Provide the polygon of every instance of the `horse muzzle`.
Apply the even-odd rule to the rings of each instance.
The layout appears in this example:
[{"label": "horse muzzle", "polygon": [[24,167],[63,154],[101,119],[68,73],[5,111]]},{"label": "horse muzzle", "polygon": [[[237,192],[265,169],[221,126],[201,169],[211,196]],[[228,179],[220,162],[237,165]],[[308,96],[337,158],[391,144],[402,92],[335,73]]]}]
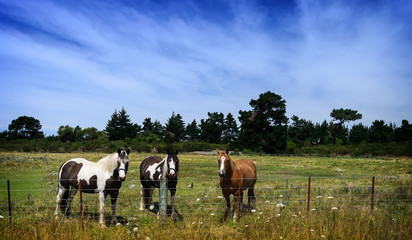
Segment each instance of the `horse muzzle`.
[{"label": "horse muzzle", "polygon": [[177,175],[177,174],[175,170],[176,169],[171,168],[169,171],[169,174],[168,174],[171,179],[174,179]]},{"label": "horse muzzle", "polygon": [[119,168],[119,179],[120,181],[124,181],[126,178],[126,172],[124,168]]},{"label": "horse muzzle", "polygon": [[226,173],[225,172],[221,173],[219,171],[219,176],[222,177],[226,176]]}]

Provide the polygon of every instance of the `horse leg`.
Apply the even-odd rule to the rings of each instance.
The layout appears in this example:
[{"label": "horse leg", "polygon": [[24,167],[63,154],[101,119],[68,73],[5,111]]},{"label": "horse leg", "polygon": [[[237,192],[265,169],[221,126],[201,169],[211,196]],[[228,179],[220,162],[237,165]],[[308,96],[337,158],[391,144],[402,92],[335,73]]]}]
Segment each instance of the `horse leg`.
[{"label": "horse leg", "polygon": [[116,214],[116,203],[118,195],[118,191],[117,191],[111,194],[111,201],[112,217],[111,224],[116,224],[117,226],[118,222]]},{"label": "horse leg", "polygon": [[71,203],[76,194],[78,190],[77,188],[72,187],[71,186],[70,191],[67,202],[67,206],[65,212],[66,216],[71,216]]},{"label": "horse leg", "polygon": [[144,192],[145,194],[145,188],[144,190],[142,183],[141,185],[141,199],[139,211],[140,209],[140,211],[144,210],[145,205],[146,206],[145,196]]},{"label": "horse leg", "polygon": [[230,211],[230,194],[226,193],[223,194],[226,201],[226,206],[225,210],[224,219],[225,220],[227,219]]},{"label": "horse leg", "polygon": [[152,187],[151,186],[148,190],[148,198],[149,202],[150,206],[149,204],[149,209],[152,211],[154,211],[155,207],[153,202],[153,198],[152,195],[153,197],[154,188]]},{"label": "horse leg", "polygon": [[235,191],[234,195],[233,214],[233,221],[236,222],[237,215],[238,211],[240,215],[240,213],[242,206],[241,206],[243,198],[243,192],[242,190],[239,190]]},{"label": "horse leg", "polygon": [[58,192],[56,198],[56,209],[54,215],[55,220],[59,219],[58,212],[59,214],[59,204],[60,206],[60,211],[61,209],[62,213],[65,213],[67,205],[67,201],[69,192],[68,190],[61,186],[59,186]]},{"label": "horse leg", "polygon": [[248,189],[248,209],[250,210],[254,208],[256,204],[256,198],[254,192],[254,186],[253,186]]},{"label": "horse leg", "polygon": [[171,196],[171,200],[172,212],[171,217],[173,220],[176,216],[174,215],[176,215],[175,204],[175,195],[176,191],[175,189],[171,190],[173,189],[170,190]]},{"label": "horse leg", "polygon": [[102,191],[100,191],[99,194],[99,200],[100,204],[99,205],[100,209],[100,213],[99,224],[103,227],[105,227],[104,209],[105,200],[106,198],[106,194]]}]

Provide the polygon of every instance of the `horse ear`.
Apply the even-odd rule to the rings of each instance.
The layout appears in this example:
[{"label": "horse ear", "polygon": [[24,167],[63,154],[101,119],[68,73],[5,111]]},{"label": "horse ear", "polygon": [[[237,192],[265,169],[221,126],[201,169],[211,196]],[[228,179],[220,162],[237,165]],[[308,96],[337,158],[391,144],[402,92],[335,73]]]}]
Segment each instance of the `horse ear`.
[{"label": "horse ear", "polygon": [[168,156],[170,153],[170,151],[168,149],[167,152]]},{"label": "horse ear", "polygon": [[131,149],[129,148],[127,148],[126,151],[127,154],[129,155],[131,151]]},{"label": "horse ear", "polygon": [[220,154],[220,152],[217,148],[216,150],[218,154],[219,156]]},{"label": "horse ear", "polygon": [[229,155],[229,149],[226,149],[226,154]]},{"label": "horse ear", "polygon": [[121,148],[118,148],[117,152],[120,156],[121,150]]},{"label": "horse ear", "polygon": [[175,152],[176,156],[178,154],[178,150],[176,150]]}]

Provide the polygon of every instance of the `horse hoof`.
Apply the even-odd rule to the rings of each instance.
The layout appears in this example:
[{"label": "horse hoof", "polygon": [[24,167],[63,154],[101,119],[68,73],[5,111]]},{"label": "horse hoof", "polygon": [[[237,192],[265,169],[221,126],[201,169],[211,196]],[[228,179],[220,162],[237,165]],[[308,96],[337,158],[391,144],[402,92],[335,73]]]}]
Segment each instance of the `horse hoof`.
[{"label": "horse hoof", "polygon": [[107,228],[104,223],[100,223],[100,228],[105,229]]}]

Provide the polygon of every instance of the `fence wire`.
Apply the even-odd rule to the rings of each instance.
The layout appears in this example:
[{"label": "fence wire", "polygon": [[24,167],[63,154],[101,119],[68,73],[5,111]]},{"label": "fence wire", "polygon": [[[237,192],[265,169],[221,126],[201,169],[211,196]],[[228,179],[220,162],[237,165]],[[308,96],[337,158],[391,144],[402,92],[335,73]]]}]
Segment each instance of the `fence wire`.
[{"label": "fence wire", "polygon": [[[361,209],[370,208],[372,203],[377,208],[388,209],[392,212],[410,212],[412,205],[412,183],[392,176],[380,176],[375,179],[373,201],[371,200],[372,192],[372,176],[354,176],[352,177],[312,177],[310,192],[308,192],[308,178],[300,177],[287,177],[259,178],[254,190],[256,197],[256,204],[253,210],[258,214],[269,212],[274,212],[284,209],[294,214],[306,212],[308,204],[308,193],[310,193],[309,204],[309,211],[314,213],[327,210],[344,208]],[[8,192],[11,197],[11,213],[13,218],[29,219],[35,221],[52,219],[56,206],[57,181],[50,181],[50,179],[11,179],[9,192],[5,179],[0,179],[0,214],[4,219],[8,214]],[[207,216],[220,214],[225,211],[226,203],[219,185],[219,179],[191,178],[179,178],[175,200],[178,213],[187,216],[198,214]],[[126,218],[147,217],[148,210],[139,211],[141,198],[140,193],[140,180],[132,179],[124,182],[117,198],[117,214]],[[83,194],[83,203],[85,219],[95,219],[99,212],[98,194]],[[72,213],[78,217],[80,210],[78,193],[72,203]],[[107,215],[111,214],[109,194],[105,202],[105,211]],[[154,204],[158,203],[158,190],[153,195]],[[247,204],[248,197],[246,191],[243,195],[243,203]],[[231,204],[235,201],[232,195]]]}]

